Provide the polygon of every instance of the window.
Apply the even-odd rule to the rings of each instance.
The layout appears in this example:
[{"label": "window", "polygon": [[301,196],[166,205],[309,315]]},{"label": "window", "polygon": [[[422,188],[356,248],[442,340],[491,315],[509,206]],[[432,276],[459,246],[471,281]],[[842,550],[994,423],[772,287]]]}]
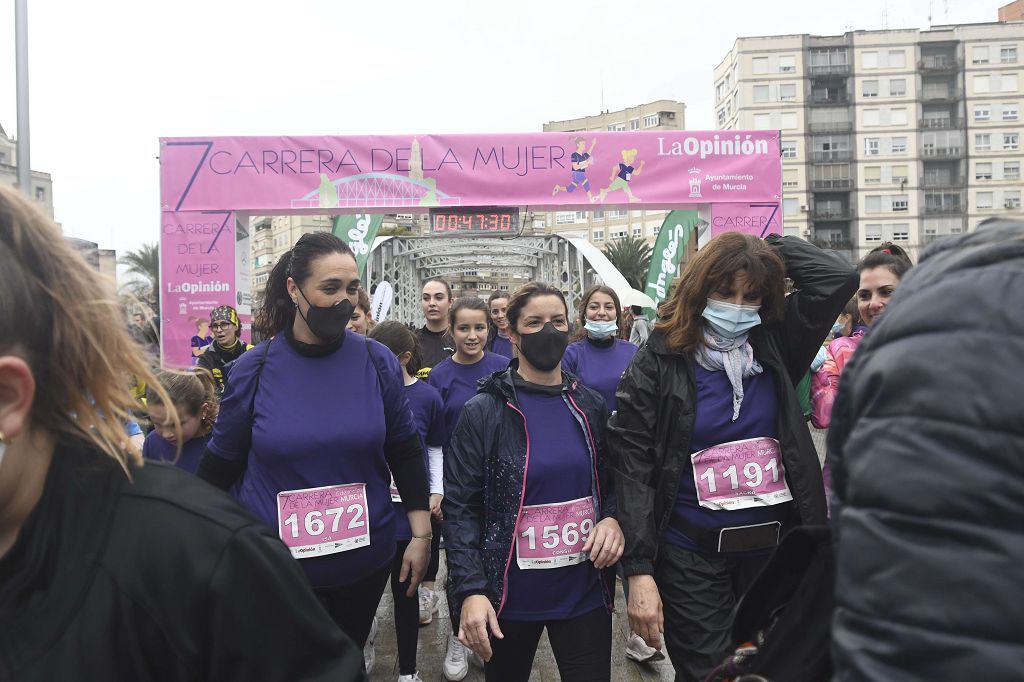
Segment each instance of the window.
[{"label": "window", "polygon": [[888,68],[905,68],[905,51],[901,50],[890,50],[888,53]]},{"label": "window", "polygon": [[866,109],[863,113],[863,125],[866,127],[874,127],[880,124],[879,109]]},{"label": "window", "polygon": [[975,134],[975,147],[976,151],[991,151],[991,134]]},{"label": "window", "polygon": [[593,220],[603,220],[604,218],[604,211],[602,210],[594,210],[592,216]]},{"label": "window", "polygon": [[4,152],[0,152],[0,164],[6,164],[6,153]]},{"label": "window", "polygon": [[625,238],[627,234],[627,230],[625,228],[617,230],[611,231],[610,236],[611,239],[621,239]]},{"label": "window", "polygon": [[754,114],[753,119],[753,125],[754,129],[763,130],[771,129],[771,115],[767,113],[760,113],[758,114]]},{"label": "window", "polygon": [[988,162],[980,162],[976,164],[975,176],[976,180],[992,180],[992,163]]},{"label": "window", "polygon": [[797,114],[794,112],[785,112],[781,114],[781,123],[780,128],[784,130],[792,130],[797,128]]},{"label": "window", "polygon": [[1019,150],[1019,133],[1003,133],[1003,150]]},{"label": "window", "polygon": [[588,217],[586,211],[576,211],[574,217],[574,223],[584,223],[588,222]]},{"label": "window", "polygon": [[865,155],[870,156],[879,154],[879,138],[865,138]]},{"label": "window", "polygon": [[629,130],[636,130],[640,128],[640,122],[639,118],[634,118],[629,120]]},{"label": "window", "polygon": [[869,195],[865,197],[865,212],[870,213],[877,213],[881,212],[881,195]]},{"label": "window", "polygon": [[783,199],[783,216],[794,216],[798,214],[799,210],[798,198],[793,197]]},{"label": "window", "polygon": [[634,227],[632,230],[632,235],[634,238],[638,238],[642,237],[642,227]]},{"label": "window", "polygon": [[863,69],[878,69],[878,53],[873,51],[870,52],[863,52],[861,56],[862,64]]},{"label": "window", "polygon": [[1000,92],[1018,92],[1018,78],[1017,74],[1003,74],[1000,80]]},{"label": "window", "polygon": [[1002,46],[1000,49],[1000,63],[1016,63],[1017,59],[1017,50],[1016,46]]},{"label": "window", "polygon": [[989,63],[989,50],[988,46],[977,46],[973,48],[972,55],[972,64],[985,64]]},{"label": "window", "polygon": [[1012,104],[1004,104],[1002,108],[1002,120],[1007,121],[1017,121],[1019,118],[1019,108],[1018,104],[1014,103]]},{"label": "window", "polygon": [[755,85],[753,88],[753,101],[756,103],[763,103],[769,101],[769,85]]},{"label": "window", "polygon": [[892,237],[893,241],[909,241],[909,225],[906,223],[892,224]]},{"label": "window", "polygon": [[1004,192],[1004,208],[1009,209],[1019,209],[1021,206],[1020,190],[1015,190],[1011,191],[1009,190]]},{"label": "window", "polygon": [[890,95],[892,97],[901,97],[906,95],[906,79],[891,79],[889,83]]},{"label": "window", "polygon": [[657,114],[650,115],[644,116],[643,121],[643,127],[646,128],[655,127],[660,125],[660,116],[661,115]]},{"label": "window", "polygon": [[753,74],[757,75],[766,74],[768,73],[768,57],[756,57],[752,59]]},{"label": "window", "polygon": [[788,73],[795,72],[796,68],[795,63],[795,56],[791,55],[783,55],[778,57],[778,70],[782,73]]},{"label": "window", "polygon": [[619,122],[617,123],[608,124],[607,129],[609,131],[623,131],[627,129],[625,123]]},{"label": "window", "polygon": [[798,168],[784,168],[783,173],[782,186],[785,188],[797,187],[799,183]]},{"label": "window", "polygon": [[864,237],[865,241],[882,241],[882,225],[867,225],[865,229],[865,235]]},{"label": "window", "polygon": [[787,140],[781,142],[782,159],[792,159],[797,157],[797,142],[794,140]]},{"label": "window", "polygon": [[1005,161],[1003,164],[1003,180],[1020,180],[1020,161]]},{"label": "window", "polygon": [[903,154],[907,152],[907,137],[893,137],[891,140],[891,154]]},{"label": "window", "polygon": [[908,180],[908,166],[904,164],[900,164],[898,165],[893,165],[891,169],[891,179],[893,183],[906,183]]},{"label": "window", "polygon": [[559,225],[567,224],[571,224],[575,222],[575,212],[558,212],[556,215],[556,224]]},{"label": "window", "polygon": [[974,110],[974,120],[978,122],[986,121],[990,121],[990,105],[984,105],[976,106]]},{"label": "window", "polygon": [[796,84],[781,84],[779,87],[779,97],[780,101],[796,101]]},{"label": "window", "polygon": [[865,98],[878,96],[878,88],[879,82],[876,80],[866,80],[862,82],[862,94]]},{"label": "window", "polygon": [[981,209],[991,209],[993,205],[993,192],[978,192],[976,195],[976,208]]},{"label": "window", "polygon": [[604,241],[604,229],[596,229],[592,231],[593,236],[592,239],[594,241]]},{"label": "window", "polygon": [[35,196],[36,200],[41,201],[46,201],[46,192],[45,188],[41,187],[35,187]]},{"label": "window", "polygon": [[864,166],[864,184],[881,184],[881,166]]},{"label": "window", "polygon": [[726,120],[726,110],[727,109],[723,108],[717,111],[717,123],[719,128],[723,128],[725,124]]},{"label": "window", "polygon": [[906,126],[908,123],[908,115],[906,109],[900,108],[902,109],[892,109],[890,113],[890,124],[896,126]]},{"label": "window", "polygon": [[892,203],[892,212],[904,212],[908,211],[908,200],[907,195],[894,195],[891,197]]},{"label": "window", "polygon": [[987,76],[974,76],[974,92],[977,94],[984,94],[990,92],[990,77],[986,75]]}]

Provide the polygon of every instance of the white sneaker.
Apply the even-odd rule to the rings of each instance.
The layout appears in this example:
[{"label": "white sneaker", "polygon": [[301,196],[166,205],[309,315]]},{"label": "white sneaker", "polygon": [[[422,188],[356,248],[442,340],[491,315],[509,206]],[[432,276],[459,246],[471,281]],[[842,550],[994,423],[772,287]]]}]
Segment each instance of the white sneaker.
[{"label": "white sneaker", "polygon": [[642,637],[632,632],[631,631],[627,639],[625,656],[629,659],[639,663],[655,662],[664,659],[664,654],[660,651],[647,645]]},{"label": "white sneaker", "polygon": [[451,635],[449,639],[447,651],[444,662],[443,671],[445,678],[451,682],[459,682],[465,678],[468,673],[467,650],[455,635]]},{"label": "white sneaker", "polygon": [[418,674],[417,672],[411,675],[402,675],[398,677],[398,682],[423,682],[422,678]]},{"label": "white sneaker", "polygon": [[419,621],[421,625],[426,625],[431,623],[433,619],[434,613],[437,609],[439,600],[436,592],[432,589],[423,587],[419,587],[418,591],[419,603]]},{"label": "white sneaker", "polygon": [[367,675],[372,672],[375,662],[375,655],[374,644],[378,626],[377,618],[374,617],[368,637],[364,646],[364,664]]}]

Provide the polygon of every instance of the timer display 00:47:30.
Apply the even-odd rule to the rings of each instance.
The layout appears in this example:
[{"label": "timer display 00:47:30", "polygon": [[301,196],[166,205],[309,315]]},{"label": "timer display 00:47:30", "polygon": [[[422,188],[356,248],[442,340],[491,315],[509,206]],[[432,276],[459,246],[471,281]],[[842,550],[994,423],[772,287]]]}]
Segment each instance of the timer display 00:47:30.
[{"label": "timer display 00:47:30", "polygon": [[433,233],[458,232],[510,232],[514,230],[514,215],[505,211],[504,213],[454,213],[450,214],[438,213],[433,214]]}]

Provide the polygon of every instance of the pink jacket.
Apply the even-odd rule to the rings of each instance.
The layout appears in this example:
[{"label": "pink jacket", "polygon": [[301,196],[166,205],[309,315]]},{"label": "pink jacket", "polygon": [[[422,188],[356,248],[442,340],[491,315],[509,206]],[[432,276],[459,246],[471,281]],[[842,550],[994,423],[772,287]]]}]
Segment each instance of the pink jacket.
[{"label": "pink jacket", "polygon": [[846,363],[852,356],[864,335],[866,329],[859,327],[851,336],[837,338],[830,343],[827,349],[827,356],[823,365],[812,375],[811,394],[812,413],[811,420],[814,426],[820,429],[829,428],[832,409],[838,391],[840,376]]}]

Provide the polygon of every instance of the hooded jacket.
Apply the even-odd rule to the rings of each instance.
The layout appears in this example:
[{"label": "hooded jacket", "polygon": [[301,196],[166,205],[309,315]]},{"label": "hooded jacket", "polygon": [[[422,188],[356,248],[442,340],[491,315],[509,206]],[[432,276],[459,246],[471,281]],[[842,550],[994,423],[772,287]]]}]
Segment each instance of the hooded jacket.
[{"label": "hooded jacket", "polygon": [[[499,616],[504,602],[505,581],[513,557],[515,532],[522,508],[530,446],[528,427],[519,406],[512,374],[518,369],[518,360],[513,360],[509,368],[479,380],[479,393],[466,403],[445,454],[444,463],[444,533],[449,568],[448,589],[454,613],[460,613],[462,600],[477,593],[487,596]],[[607,408],[601,395],[582,385],[574,375],[563,372],[562,398],[578,423],[589,448],[593,465],[592,492],[600,520],[616,516],[616,506],[605,440]],[[606,603],[611,607],[606,588]]]},{"label": "hooded jacket", "polygon": [[837,541],[836,611],[832,622],[835,680],[1019,680],[1024,674],[1024,586],[1024,422],[1020,386],[1024,371],[1024,320],[1020,296],[1024,289],[1024,223],[990,220],[973,233],[935,243],[902,280],[892,300],[847,365],[836,400],[828,442],[836,496],[832,511]]},{"label": "hooded jacket", "polygon": [[[663,332],[655,330],[627,369],[616,391],[617,410],[608,424],[608,444],[617,465],[615,479],[620,521],[627,542],[622,562],[625,576],[651,574],[675,506],[682,475],[690,463],[690,448],[697,406],[691,356],[668,349]],[[826,252],[798,238],[771,235],[765,240],[777,249],[797,290],[786,299],[783,319],[771,325],[759,325],[750,332],[749,340],[765,371],[775,373],[779,405],[779,439],[788,486],[792,490],[800,524],[823,524],[826,520],[826,503],[819,462],[795,388],[807,371],[836,318],[856,289],[858,280],[853,268],[834,252]]]}]

